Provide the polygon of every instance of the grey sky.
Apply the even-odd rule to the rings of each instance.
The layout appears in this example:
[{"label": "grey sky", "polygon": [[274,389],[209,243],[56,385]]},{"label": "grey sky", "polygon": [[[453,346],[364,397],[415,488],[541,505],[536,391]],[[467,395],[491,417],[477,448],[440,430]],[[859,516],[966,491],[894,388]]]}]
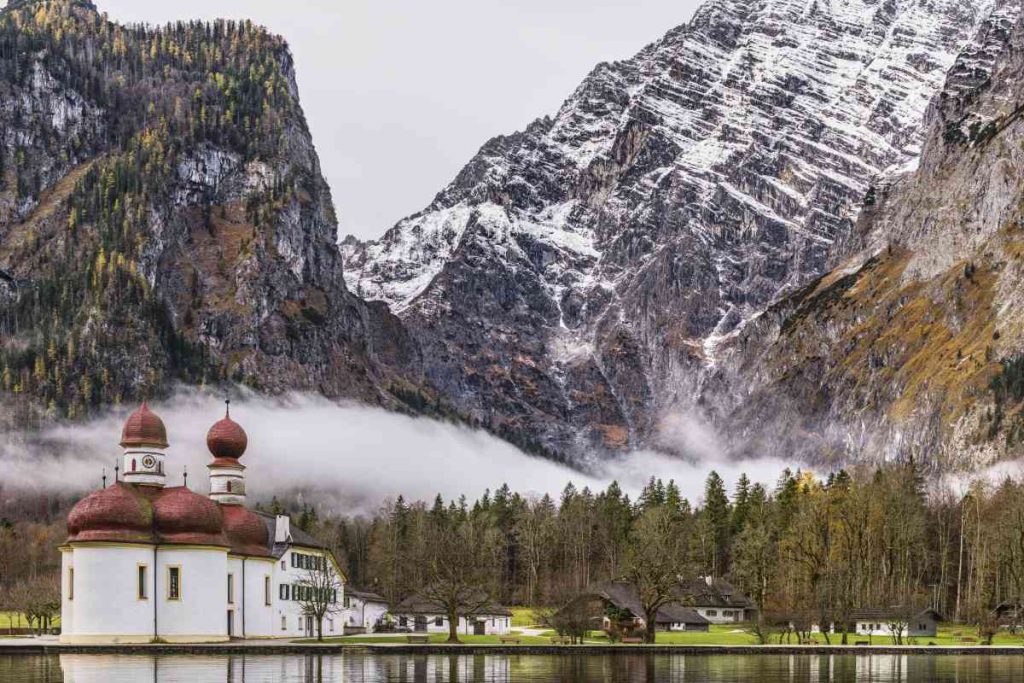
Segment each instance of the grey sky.
[{"label": "grey sky", "polygon": [[403,216],[423,208],[490,136],[519,130],[536,117],[553,112],[597,62],[626,58],[690,17],[702,0],[285,0],[177,0],[173,3],[132,0],[95,0],[114,20],[158,22],[187,18],[248,17],[287,37],[296,58],[302,100],[338,211],[342,233],[375,238]]}]

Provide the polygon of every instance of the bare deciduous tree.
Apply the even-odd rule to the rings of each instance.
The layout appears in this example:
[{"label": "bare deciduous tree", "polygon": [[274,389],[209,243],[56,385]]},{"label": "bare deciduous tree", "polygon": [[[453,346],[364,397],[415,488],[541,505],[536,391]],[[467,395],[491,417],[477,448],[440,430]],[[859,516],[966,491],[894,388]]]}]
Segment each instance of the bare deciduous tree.
[{"label": "bare deciduous tree", "polygon": [[680,576],[685,570],[689,539],[678,513],[667,506],[654,506],[644,511],[636,521],[627,555],[627,576],[637,589],[645,621],[645,641],[652,644],[655,640],[656,618],[660,608],[674,600]]},{"label": "bare deciduous tree", "polygon": [[294,588],[298,593],[297,601],[304,615],[311,616],[317,621],[317,641],[323,641],[323,619],[338,613],[342,610],[342,603],[339,599],[343,593],[344,585],[331,560],[325,556],[315,557],[314,567],[305,569],[302,576]]},{"label": "bare deciduous tree", "polygon": [[495,564],[493,558],[498,546],[493,530],[479,520],[453,518],[446,516],[432,520],[428,528],[429,540],[426,546],[426,583],[419,593],[423,600],[436,606],[446,614],[449,630],[448,642],[459,643],[458,628],[460,617],[468,618],[477,614],[492,601],[495,575],[491,570]]}]

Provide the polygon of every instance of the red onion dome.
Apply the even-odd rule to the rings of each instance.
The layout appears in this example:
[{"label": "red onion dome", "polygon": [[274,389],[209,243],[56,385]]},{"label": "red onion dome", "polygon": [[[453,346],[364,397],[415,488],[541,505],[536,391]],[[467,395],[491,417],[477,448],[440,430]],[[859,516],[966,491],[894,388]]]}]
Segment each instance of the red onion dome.
[{"label": "red onion dome", "polygon": [[166,429],[162,420],[150,410],[145,400],[138,409],[129,416],[124,425],[120,445],[125,448],[134,447],[147,447],[164,448],[168,446]]},{"label": "red onion dome", "polygon": [[207,434],[207,443],[209,451],[217,459],[223,458],[238,459],[244,454],[247,446],[247,436],[242,427],[231,419],[228,411],[226,411],[225,417],[213,425]]},{"label": "red onion dome", "polygon": [[226,546],[227,542],[223,535],[223,519],[220,508],[215,502],[183,486],[162,489],[156,496],[154,502],[155,526],[162,542],[174,544],[189,544]]},{"label": "red onion dome", "polygon": [[152,542],[153,507],[148,498],[132,486],[119,482],[111,486],[94,492],[81,500],[70,511],[67,522],[69,536],[68,541]]},{"label": "red onion dome", "polygon": [[224,519],[224,529],[232,552],[239,554],[263,556],[269,555],[268,543],[269,539],[269,532],[262,518],[251,511],[240,505],[222,505],[221,508]]}]

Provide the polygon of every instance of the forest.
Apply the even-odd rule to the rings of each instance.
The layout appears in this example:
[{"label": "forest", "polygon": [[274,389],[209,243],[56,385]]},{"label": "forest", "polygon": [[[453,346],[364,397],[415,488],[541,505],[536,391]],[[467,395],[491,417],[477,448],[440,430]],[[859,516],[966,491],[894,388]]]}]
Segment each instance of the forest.
[{"label": "forest", "polygon": [[[892,464],[877,468],[860,467],[820,477],[806,471],[785,471],[770,488],[743,477],[730,486],[712,471],[699,501],[684,499],[676,483],[651,480],[634,501],[615,482],[598,492],[568,484],[559,497],[528,497],[502,486],[473,500],[386,501],[375,514],[351,516],[297,503],[301,495],[262,502],[261,509],[292,515],[293,522],[331,547],[345,569],[349,585],[376,591],[393,603],[443,583],[481,590],[506,605],[557,606],[571,600],[593,582],[623,578],[637,583],[680,576],[722,576],[747,593],[766,614],[816,623],[842,622],[854,608],[897,606],[935,607],[947,620],[986,625],[996,604],[1019,601],[1024,583],[1024,485],[1008,479],[995,484],[981,479],[957,487],[926,479],[914,465]],[[0,492],[0,609],[31,610],[59,570],[58,546],[64,538],[63,517],[73,500]]]},{"label": "forest", "polygon": [[[193,384],[228,379],[229,369],[219,365],[201,345],[187,339],[195,312],[205,305],[194,272],[180,321],[173,318],[166,299],[154,291],[154,241],[164,223],[182,218],[175,210],[188,203],[175,183],[181,162],[198,151],[236,155],[242,164],[286,157],[286,128],[304,125],[296,94],[291,90],[291,56],[283,40],[248,21],[180,22],[159,27],[114,24],[87,2],[73,0],[13,4],[0,14],[0,99],[28,104],[0,109],[0,125],[9,131],[0,149],[0,225],[18,227],[18,240],[7,235],[6,260],[19,270],[0,271],[0,388],[11,400],[12,421],[31,424],[56,418],[85,418],[96,408],[155,394],[176,380]],[[255,191],[247,198],[243,212],[254,233],[241,247],[250,249],[288,200],[302,189],[303,180],[293,168],[290,176],[275,177],[265,192]],[[223,198],[204,196],[196,200],[197,221],[211,231]],[[231,374],[231,381],[246,382],[248,377]]]}]

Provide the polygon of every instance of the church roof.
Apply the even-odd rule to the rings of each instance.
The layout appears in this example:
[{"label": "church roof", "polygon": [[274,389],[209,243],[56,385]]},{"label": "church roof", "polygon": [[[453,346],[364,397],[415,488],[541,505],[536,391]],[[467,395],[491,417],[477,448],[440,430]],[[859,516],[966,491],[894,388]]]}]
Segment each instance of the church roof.
[{"label": "church roof", "polygon": [[231,544],[231,551],[236,554],[255,556],[270,556],[273,536],[266,527],[259,515],[240,505],[223,505],[222,509],[225,533]]},{"label": "church roof", "polygon": [[101,541],[113,542],[230,546],[223,532],[223,519],[220,506],[208,498],[183,487],[160,488],[117,482],[111,486],[92,493],[77,503],[68,515],[69,542]]},{"label": "church roof", "polygon": [[242,457],[247,447],[247,434],[241,426],[230,418],[229,412],[226,411],[224,418],[214,424],[210,429],[207,435],[207,447],[216,460],[227,459],[237,460]]},{"label": "church roof", "polygon": [[134,447],[147,447],[166,448],[168,445],[166,428],[160,417],[150,410],[146,402],[143,402],[140,407],[128,417],[123,427],[120,445],[125,448]]}]

